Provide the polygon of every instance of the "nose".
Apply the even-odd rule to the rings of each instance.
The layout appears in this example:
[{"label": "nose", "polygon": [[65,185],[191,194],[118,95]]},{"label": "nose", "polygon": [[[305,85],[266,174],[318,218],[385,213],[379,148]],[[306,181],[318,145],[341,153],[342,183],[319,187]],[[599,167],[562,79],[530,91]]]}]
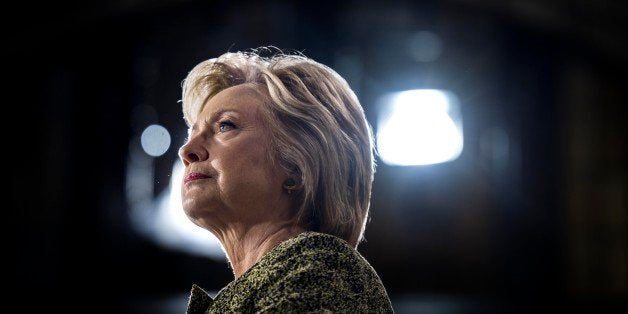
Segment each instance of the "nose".
[{"label": "nose", "polygon": [[187,166],[192,163],[207,160],[209,156],[209,152],[203,144],[202,136],[196,135],[198,136],[191,137],[179,150],[179,156],[185,166]]}]

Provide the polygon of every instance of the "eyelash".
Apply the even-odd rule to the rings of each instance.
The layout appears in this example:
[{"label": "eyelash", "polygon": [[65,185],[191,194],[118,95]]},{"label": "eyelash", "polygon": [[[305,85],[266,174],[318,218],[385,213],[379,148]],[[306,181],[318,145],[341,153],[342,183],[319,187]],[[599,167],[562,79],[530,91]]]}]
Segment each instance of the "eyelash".
[{"label": "eyelash", "polygon": [[227,132],[223,130],[223,127],[227,126],[231,128],[231,129],[235,129],[236,127],[236,126],[232,121],[228,120],[223,120],[225,121],[221,121],[218,123],[218,127],[219,133],[222,133]]}]

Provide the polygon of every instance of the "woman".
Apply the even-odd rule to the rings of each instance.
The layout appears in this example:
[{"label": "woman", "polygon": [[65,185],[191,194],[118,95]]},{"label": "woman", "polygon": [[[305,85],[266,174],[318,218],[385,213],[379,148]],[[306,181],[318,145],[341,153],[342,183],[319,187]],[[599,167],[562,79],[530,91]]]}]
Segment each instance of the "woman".
[{"label": "woman", "polygon": [[368,215],[374,166],[371,132],[358,100],[344,79],[331,69],[303,56],[278,54],[266,59],[254,53],[226,53],[198,64],[188,75],[183,84],[183,114],[189,129],[189,138],[179,153],[186,168],[182,188],[183,209],[193,222],[216,235],[227,254],[236,279],[219,292],[213,301],[200,287],[193,286],[187,313],[242,312],[392,312],[391,304],[381,280],[371,266],[355,249],[362,238]]}]

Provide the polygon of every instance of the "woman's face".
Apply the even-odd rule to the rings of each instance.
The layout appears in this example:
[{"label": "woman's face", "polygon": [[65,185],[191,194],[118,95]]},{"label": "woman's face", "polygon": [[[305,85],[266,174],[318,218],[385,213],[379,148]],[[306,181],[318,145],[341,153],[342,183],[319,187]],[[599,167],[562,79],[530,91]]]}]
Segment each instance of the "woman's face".
[{"label": "woman's face", "polygon": [[248,224],[277,220],[285,220],[289,207],[289,200],[284,194],[282,184],[288,177],[277,164],[271,160],[269,126],[264,122],[261,110],[266,96],[261,90],[249,85],[239,85],[224,90],[217,94],[207,102],[189,131],[189,138],[185,145],[180,149],[179,154],[186,168],[182,188],[183,208],[190,219],[202,227],[211,229],[233,223]]}]

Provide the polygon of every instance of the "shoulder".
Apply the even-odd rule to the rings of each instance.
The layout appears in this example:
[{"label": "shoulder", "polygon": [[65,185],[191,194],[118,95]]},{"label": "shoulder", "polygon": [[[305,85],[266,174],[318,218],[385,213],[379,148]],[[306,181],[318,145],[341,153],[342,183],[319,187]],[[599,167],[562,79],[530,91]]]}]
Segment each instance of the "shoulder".
[{"label": "shoulder", "polygon": [[365,259],[352,247],[343,240],[331,235],[308,231],[282,243],[268,253],[260,263],[258,270],[273,274],[276,280],[285,280],[296,276],[315,275],[319,280],[321,276],[333,276],[333,278],[347,278],[359,275],[377,275]]},{"label": "shoulder", "polygon": [[362,259],[358,252],[343,240],[334,236],[326,234],[308,231],[301,234],[282,243],[268,253],[264,258],[267,264],[281,263],[291,259],[294,262],[310,262],[323,260],[331,255],[347,259],[351,259],[359,263]]},{"label": "shoulder", "polygon": [[263,297],[256,301],[257,310],[267,309],[293,311],[317,311],[322,310],[341,311],[361,309],[370,312],[378,312],[376,308],[385,309],[390,308],[390,303],[384,287],[375,271],[363,257],[352,247],[342,240],[334,236],[313,232],[306,232],[281,244],[269,253],[260,264],[258,269],[262,271],[269,280],[264,290]]}]

